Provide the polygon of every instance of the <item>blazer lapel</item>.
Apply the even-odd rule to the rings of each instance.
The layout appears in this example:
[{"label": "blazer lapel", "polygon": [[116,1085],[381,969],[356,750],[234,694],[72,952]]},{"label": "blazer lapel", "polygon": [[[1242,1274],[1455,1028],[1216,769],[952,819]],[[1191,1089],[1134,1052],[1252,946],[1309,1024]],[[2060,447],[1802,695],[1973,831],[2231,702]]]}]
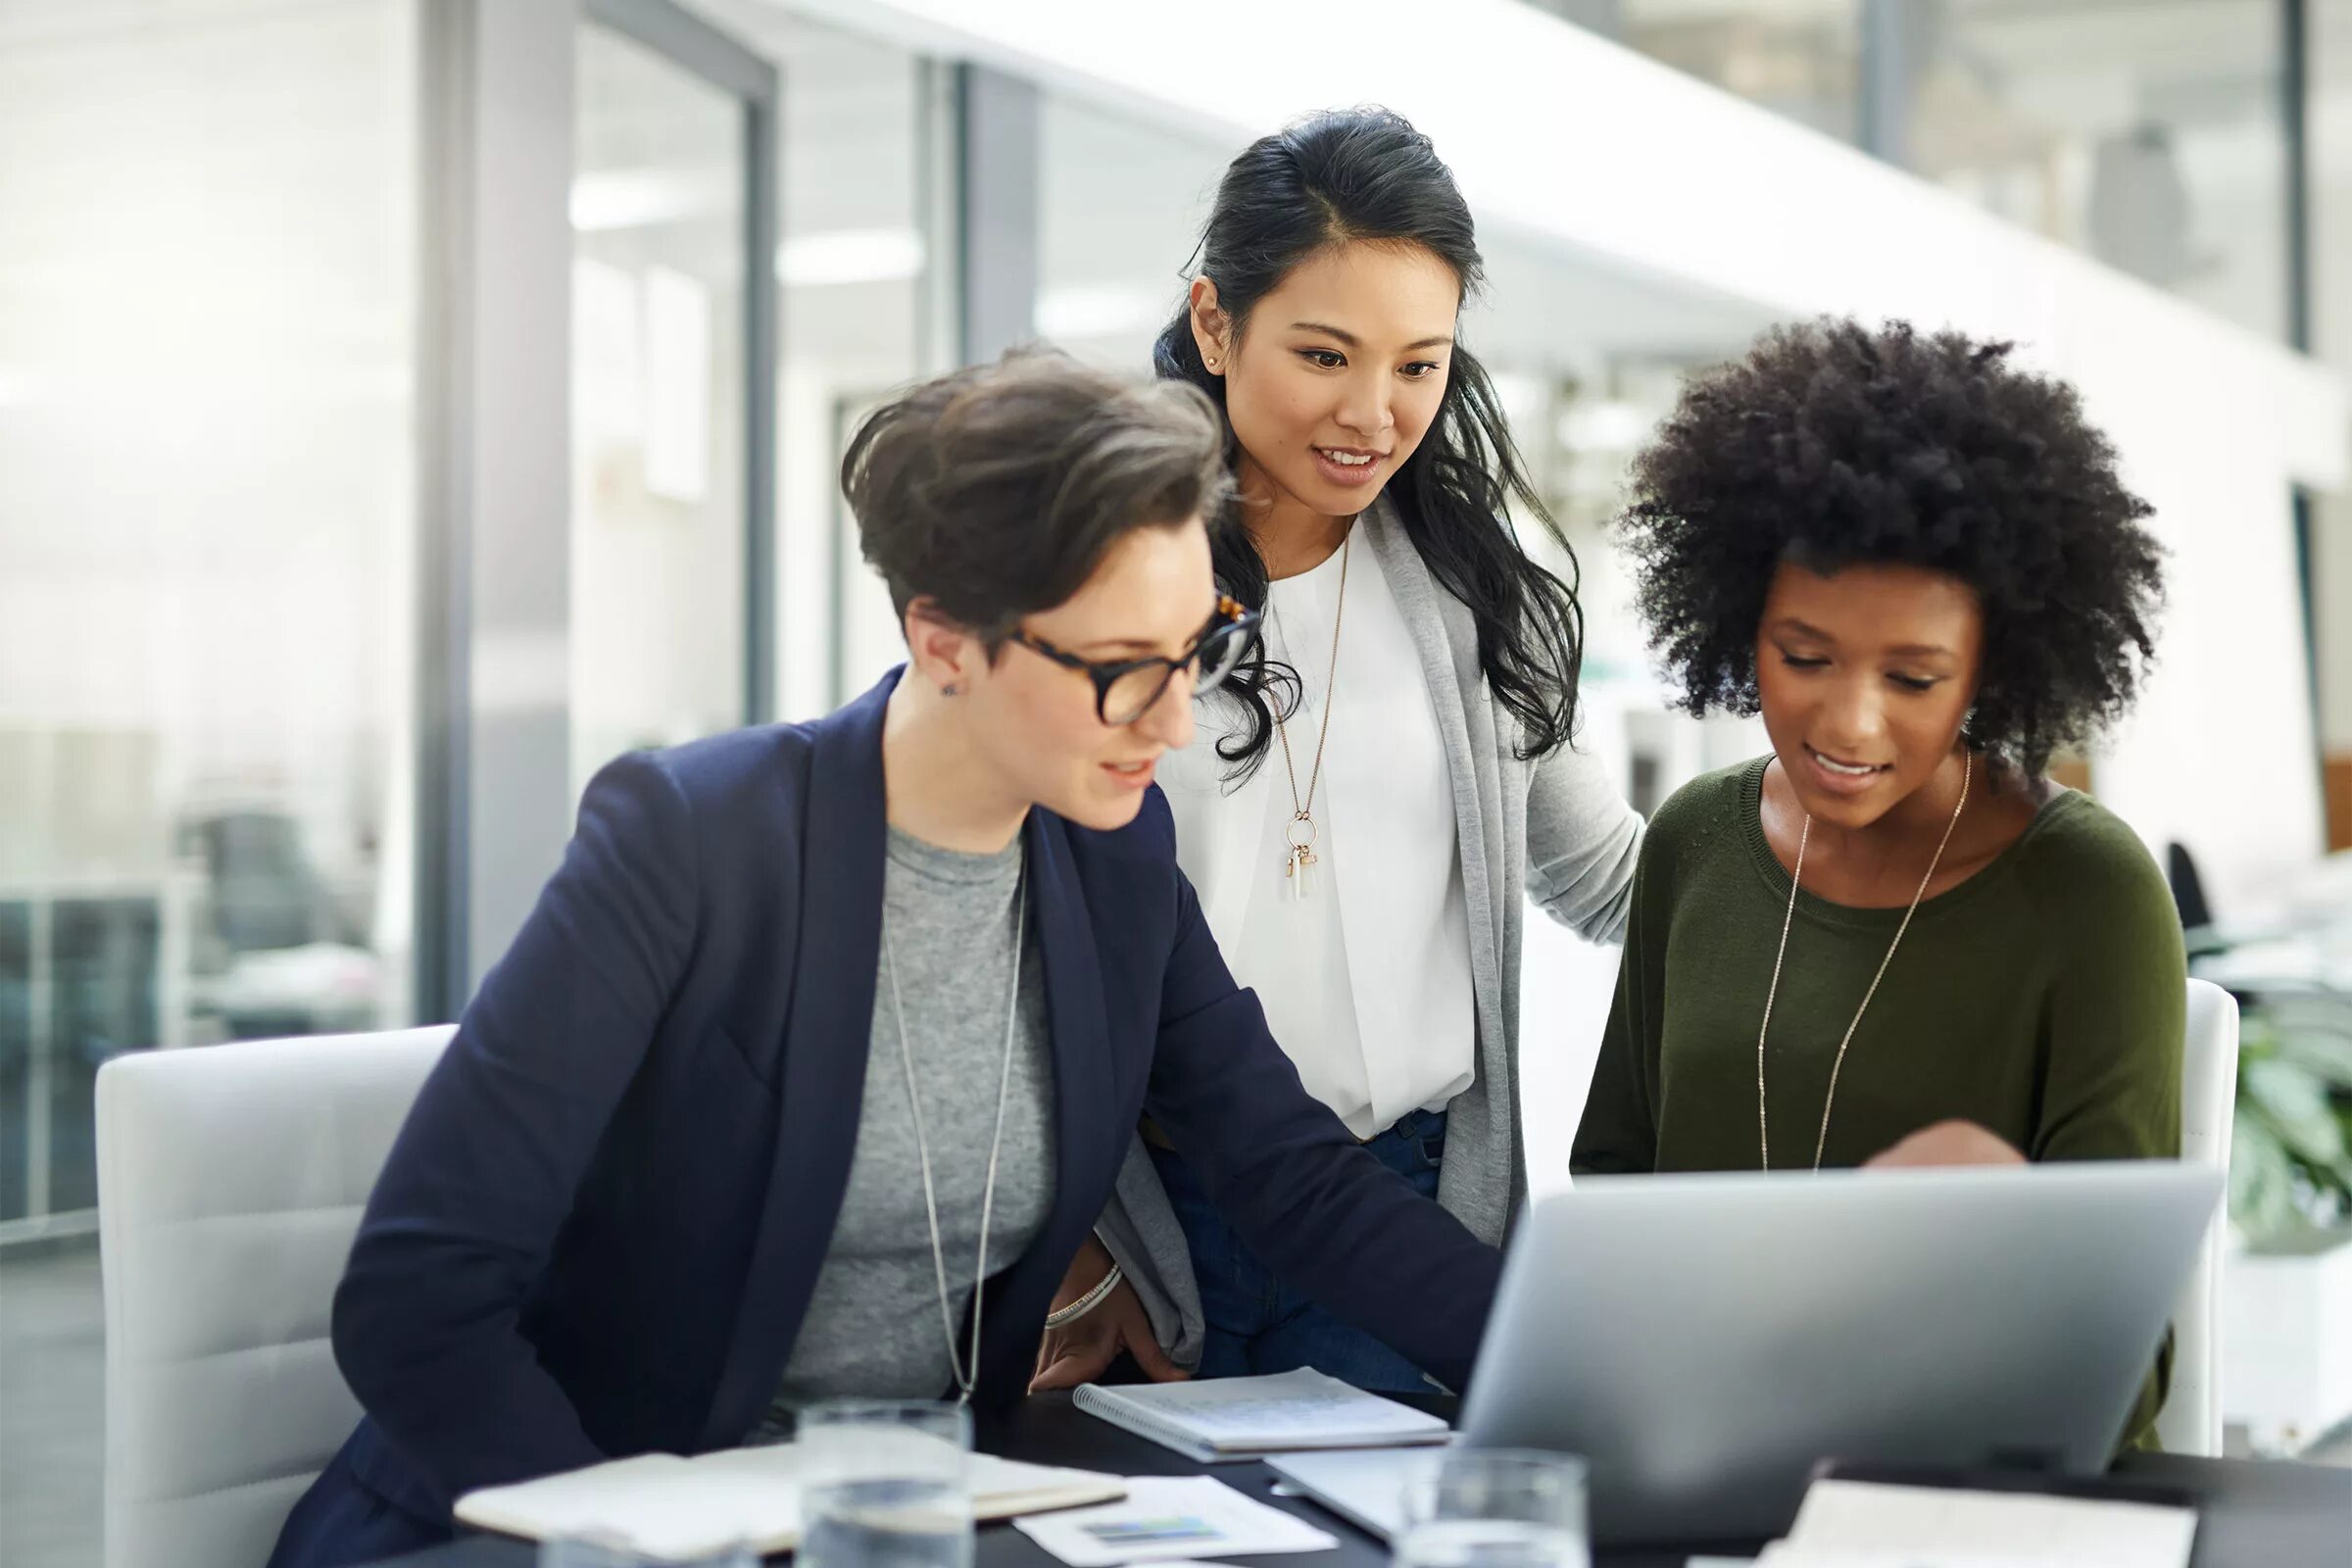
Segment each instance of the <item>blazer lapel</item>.
[{"label": "blazer lapel", "polygon": [[798,945],[780,1071],[780,1116],[761,1227],[749,1267],[728,1357],[702,1436],[705,1448],[736,1445],[757,1423],[789,1357],[836,1224],[855,1150],[869,1046],[882,919],[887,813],[881,748],[882,721],[899,674],[895,670],[866,695],[816,729],[799,853]]},{"label": "blazer lapel", "polygon": [[[1026,829],[1028,864],[1045,971],[1054,1088],[1056,1208],[1072,1194],[1092,1189],[1088,1165],[1090,1146],[1105,1139],[1105,1109],[1111,1102],[1111,1052],[1100,954],[1086,898],[1071,858],[1066,823],[1043,810],[1032,810]],[[1123,1153],[1128,1128],[1122,1128],[1112,1146]]]}]

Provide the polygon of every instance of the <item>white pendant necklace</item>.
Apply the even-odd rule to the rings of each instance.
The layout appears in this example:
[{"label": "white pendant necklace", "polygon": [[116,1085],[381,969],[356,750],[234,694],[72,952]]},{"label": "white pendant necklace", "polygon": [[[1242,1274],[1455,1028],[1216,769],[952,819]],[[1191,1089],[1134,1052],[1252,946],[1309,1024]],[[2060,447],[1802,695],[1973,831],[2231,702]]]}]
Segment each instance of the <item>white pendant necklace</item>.
[{"label": "white pendant necklace", "polygon": [[1277,713],[1275,724],[1285,760],[1295,811],[1286,826],[1283,864],[1287,896],[1296,902],[1307,899],[1312,891],[1312,869],[1319,861],[1314,848],[1320,833],[1312,811],[1332,717],[1336,688],[1337,661],[1352,534],[1352,527],[1342,543],[1338,592],[1335,600],[1331,657],[1315,751],[1304,797],[1300,796],[1285,723]]},{"label": "white pendant necklace", "polygon": [[958,1392],[958,1403],[970,1403],[979,1372],[984,1283],[987,1276],[988,1246],[1017,1025],[1026,901],[1025,865],[1016,875],[1016,905],[1006,1027],[998,1104],[985,1180],[972,1301],[969,1360],[958,1355],[946,1268],[939,1212],[912,1054],[906,1028],[898,976],[899,966],[891,943],[886,910],[883,927],[883,945],[889,966],[893,1008],[918,1152],[937,1288],[952,1373]]},{"label": "white pendant necklace", "polygon": [[[1812,1168],[1820,1169],[1839,1073],[1849,1045],[1933,878],[1968,800],[1974,758],[1964,750],[1964,772],[1961,792],[1935,855],[1861,1003],[1838,1046],[1828,1085]],[[1757,1044],[1757,1071],[1760,1169],[1770,1171],[1765,1071],[1765,1046],[1801,877],[1812,818],[1808,811],[1802,828],[1789,896]]]}]

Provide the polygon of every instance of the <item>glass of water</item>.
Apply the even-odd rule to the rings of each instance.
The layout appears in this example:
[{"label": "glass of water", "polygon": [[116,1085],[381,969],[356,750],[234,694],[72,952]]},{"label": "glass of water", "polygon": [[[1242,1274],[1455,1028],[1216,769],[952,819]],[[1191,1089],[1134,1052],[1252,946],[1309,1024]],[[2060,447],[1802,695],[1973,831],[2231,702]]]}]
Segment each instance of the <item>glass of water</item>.
[{"label": "glass of water", "polygon": [[681,1557],[646,1552],[627,1541],[595,1536],[554,1538],[541,1543],[537,1558],[539,1568],[760,1568],[760,1557],[746,1544],[737,1544],[703,1554]]},{"label": "glass of water", "polygon": [[1396,1568],[1590,1568],[1585,1462],[1570,1455],[1509,1449],[1448,1449],[1409,1484],[1403,1501],[1405,1526],[1395,1545]]},{"label": "glass of water", "polygon": [[810,1405],[798,1416],[796,1441],[804,1449],[803,1535],[796,1558],[800,1568],[972,1568],[975,1531],[967,1468],[973,1434],[968,1408],[945,1402],[841,1400]]}]

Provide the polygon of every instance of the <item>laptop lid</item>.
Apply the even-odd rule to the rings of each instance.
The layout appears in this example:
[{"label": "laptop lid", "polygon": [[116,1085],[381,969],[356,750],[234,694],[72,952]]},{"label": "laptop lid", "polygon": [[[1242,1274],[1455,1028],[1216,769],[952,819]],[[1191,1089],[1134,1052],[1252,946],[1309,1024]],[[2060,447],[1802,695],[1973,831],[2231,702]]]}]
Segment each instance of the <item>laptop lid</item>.
[{"label": "laptop lid", "polygon": [[1591,1178],[1537,1202],[1518,1226],[1462,1420],[1473,1446],[1542,1447],[1581,1454],[1590,1463],[1594,1538],[1607,1541],[1766,1538],[1787,1528],[1815,1463],[1826,1458],[1974,1466],[2012,1455],[2082,1473],[2106,1467],[2224,1189],[2222,1173],[2176,1162],[2115,1162],[1992,1168]]}]

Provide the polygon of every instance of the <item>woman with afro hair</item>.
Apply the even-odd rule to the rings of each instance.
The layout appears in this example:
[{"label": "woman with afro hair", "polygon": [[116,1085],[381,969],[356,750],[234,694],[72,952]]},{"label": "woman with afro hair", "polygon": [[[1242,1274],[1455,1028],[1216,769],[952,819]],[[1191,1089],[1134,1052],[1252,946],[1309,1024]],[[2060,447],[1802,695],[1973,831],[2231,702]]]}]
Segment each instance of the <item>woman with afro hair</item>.
[{"label": "woman with afro hair", "polygon": [[[2050,759],[2092,738],[2128,709],[2149,657],[2162,583],[2146,505],[2120,482],[2114,451],[2066,385],[2017,367],[2007,344],[1835,319],[1774,329],[1744,359],[1694,378],[1635,470],[1623,533],[1652,645],[1689,710],[1762,714],[1771,754],[1690,783],[1655,813],[1639,861],[1617,992],[1571,1162],[1586,1173],[2177,1156],[2185,973],[2180,928],[2164,879],[2132,830],[2087,796],[2052,784]],[[2143,1438],[2162,1395],[2158,1378],[2126,1432]]]}]

